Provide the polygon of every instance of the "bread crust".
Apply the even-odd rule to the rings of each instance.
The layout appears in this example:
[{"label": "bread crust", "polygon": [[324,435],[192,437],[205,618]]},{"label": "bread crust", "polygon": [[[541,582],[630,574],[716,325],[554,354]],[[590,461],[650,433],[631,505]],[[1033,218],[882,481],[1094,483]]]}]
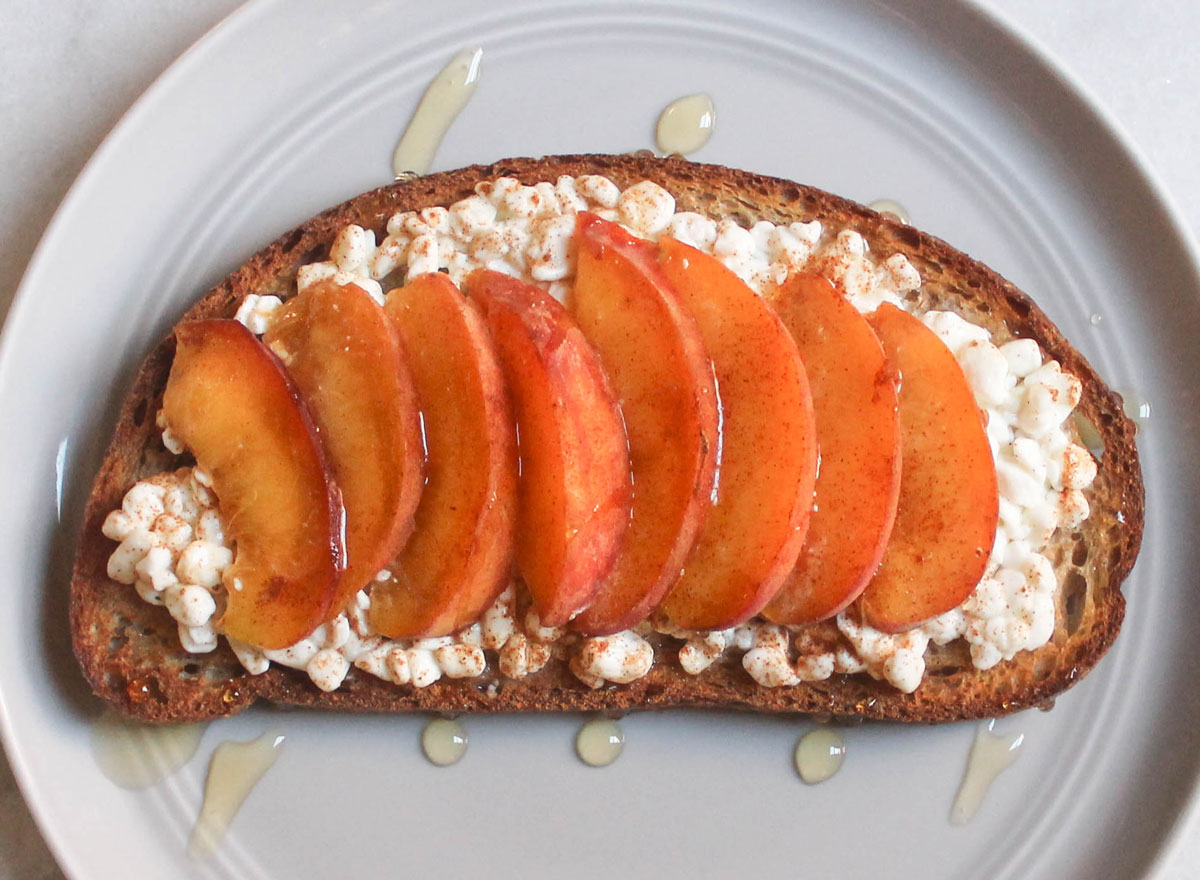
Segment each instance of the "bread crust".
[{"label": "bread crust", "polygon": [[146,721],[175,723],[232,715],[259,700],[330,710],[369,712],[429,711],[462,712],[629,711],[683,706],[915,722],[937,722],[989,717],[1053,703],[1053,698],[1083,678],[1113,643],[1125,613],[1121,588],[1139,551],[1144,521],[1144,495],[1133,424],[1124,414],[1121,402],[1032,300],[992,270],[936,238],[840,197],[797,183],[717,166],[638,153],[512,159],[436,174],[367,192],[316,216],[264,248],[190,308],[182,321],[231,316],[246,293],[294,295],[297,268],[326,257],[336,232],[351,222],[380,233],[393,213],[452,203],[472,194],[476,182],[509,175],[528,185],[564,175],[602,174],[622,187],[652,179],[672,192],[679,208],[741,223],[820,220],[826,229],[852,229],[863,235],[876,255],[905,254],[924,280],[914,302],[920,309],[945,308],[991,330],[996,343],[1027,336],[1083,383],[1083,398],[1076,412],[1096,426],[1105,448],[1089,498],[1092,514],[1077,531],[1059,530],[1047,551],[1059,580],[1055,634],[1047,645],[984,671],[973,668],[962,642],[931,649],[925,681],[910,695],[860,673],[780,689],[760,687],[743,671],[739,657],[724,657],[698,677],[684,673],[663,637],[653,636],[657,660],[647,676],[630,684],[590,689],[573,677],[561,652],[540,672],[521,680],[507,680],[490,669],[481,679],[441,680],[426,688],[397,686],[353,669],[339,690],[324,694],[302,672],[274,665],[262,675],[246,674],[226,643],[205,656],[184,653],[171,616],[141,600],[131,587],[110,580],[105,569],[114,544],[101,534],[102,523],[136,481],[180,464],[163,446],[155,422],[174,352],[174,336],[164,339],[143,361],[121,408],[117,427],[88,499],[70,589],[70,623],[75,653],[93,691],[120,711]]}]

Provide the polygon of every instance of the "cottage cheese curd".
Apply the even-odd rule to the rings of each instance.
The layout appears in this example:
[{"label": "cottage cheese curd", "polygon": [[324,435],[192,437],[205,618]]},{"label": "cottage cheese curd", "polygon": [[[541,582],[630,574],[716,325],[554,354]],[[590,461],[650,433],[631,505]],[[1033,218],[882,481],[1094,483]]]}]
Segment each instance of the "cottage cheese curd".
[{"label": "cottage cheese curd", "polygon": [[121,509],[109,513],[102,526],[103,535],[120,543],[109,559],[107,571],[112,580],[134,586],[141,598],[150,603],[164,606],[178,624],[180,641],[190,653],[206,653],[217,648],[217,636],[213,623],[223,610],[225,601],[221,575],[233,560],[233,552],[226,544],[223,526],[207,476],[200,468],[184,468],[139,482],[125,494]]},{"label": "cottage cheese curd", "polygon": [[[728,651],[741,651],[743,667],[759,685],[777,687],[864,671],[908,693],[924,676],[926,647],[966,638],[975,667],[983,669],[1044,644],[1053,633],[1055,573],[1042,551],[1057,527],[1074,528],[1089,515],[1084,490],[1095,478],[1096,466],[1089,452],[1070,442],[1064,425],[1080,399],[1081,385],[1028,339],[994,345],[989,332],[952,313],[934,311],[922,317],[953,352],[986,416],[1000,494],[997,536],[986,575],[964,605],[899,636],[874,631],[843,611],[833,629],[788,628],[756,621],[725,631],[686,632],[658,619],[652,628],[683,642],[677,658],[686,673],[700,674]],[[648,180],[622,190],[603,176],[586,175],[525,186],[510,177],[479,183],[475,194],[452,205],[395,214],[378,245],[373,232],[351,224],[338,233],[327,260],[300,267],[296,280],[299,291],[321,280],[357,284],[382,303],[384,283],[443,270],[458,284],[480,266],[538,283],[561,298],[574,271],[571,243],[575,213],[587,209],[649,240],[669,235],[715,256],[760,294],[795,271],[816,271],[836,284],[859,311],[870,312],[886,301],[903,307],[903,294],[921,287],[919,272],[899,253],[876,263],[862,236],[850,229],[831,234],[817,221],[780,226],[764,221],[749,228],[676,209],[672,194]],[[510,586],[475,625],[449,638],[389,641],[371,632],[368,621],[369,594],[362,591],[342,614],[293,646],[273,652],[230,641],[246,671],[261,674],[274,662],[305,671],[322,690],[336,690],[352,667],[390,682],[424,687],[442,678],[475,678],[487,671],[489,651],[503,676],[516,679],[535,673],[561,648],[575,676],[590,687],[634,681],[647,673],[655,660],[646,625],[607,637],[585,638],[541,625],[534,613],[518,615],[516,590]],[[165,606],[179,624],[180,640],[188,652],[212,651],[224,598],[221,572],[233,561],[204,472],[187,468],[138,483],[105,522],[105,535],[121,542],[109,563],[111,577],[134,586],[145,600]],[[235,317],[256,334],[266,333],[281,299],[251,294],[242,302]],[[183,451],[167,425],[160,422],[168,449]]]}]

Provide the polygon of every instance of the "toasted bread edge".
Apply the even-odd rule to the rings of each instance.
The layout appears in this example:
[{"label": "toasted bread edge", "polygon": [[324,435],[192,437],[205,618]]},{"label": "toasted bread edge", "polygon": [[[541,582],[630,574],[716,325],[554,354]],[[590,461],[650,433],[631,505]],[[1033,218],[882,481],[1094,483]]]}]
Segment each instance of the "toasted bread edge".
[{"label": "toasted bread edge", "polygon": [[675,195],[678,208],[741,222],[819,220],[828,228],[858,230],[876,255],[905,254],[922,274],[921,307],[951,309],[992,331],[996,342],[1028,336],[1084,384],[1078,413],[1095,425],[1105,445],[1096,482],[1087,494],[1093,513],[1077,532],[1058,531],[1048,551],[1060,580],[1057,631],[1048,645],[981,672],[964,660],[965,651],[933,653],[925,681],[910,695],[863,675],[836,675],[826,681],[770,690],[753,683],[736,658],[724,658],[699,677],[685,674],[671,652],[659,652],[650,674],[634,683],[591,690],[574,678],[560,658],[532,678],[514,681],[491,675],[466,681],[442,680],[427,688],[399,687],[353,670],[339,691],[324,694],[301,672],[275,666],[261,676],[248,675],[224,643],[211,654],[191,655],[181,649],[173,619],[141,600],[132,588],[108,579],[105,566],[114,546],[99,530],[104,519],[136,480],[180,465],[163,447],[154,422],[174,352],[173,338],[164,339],[140,365],[87,502],[71,584],[71,629],[76,658],[96,694],[128,716],[151,722],[184,722],[231,715],[259,700],[330,710],[377,712],[408,711],[466,712],[627,711],[684,706],[916,722],[937,722],[989,717],[1049,703],[1090,671],[1115,640],[1126,609],[1120,587],[1133,566],[1143,534],[1144,497],[1133,423],[1123,414],[1122,403],[1031,299],[986,266],[933,237],[838,196],[792,182],[722,167],[640,154],[515,158],[437,174],[367,192],[322,213],[272,242],[190,308],[181,320],[232,316],[240,299],[250,293],[293,294],[298,266],[325,257],[336,232],[350,222],[381,232],[392,213],[452,203],[473,193],[476,182],[508,175],[529,184],[563,175],[603,174],[623,188],[644,178],[660,183]]}]

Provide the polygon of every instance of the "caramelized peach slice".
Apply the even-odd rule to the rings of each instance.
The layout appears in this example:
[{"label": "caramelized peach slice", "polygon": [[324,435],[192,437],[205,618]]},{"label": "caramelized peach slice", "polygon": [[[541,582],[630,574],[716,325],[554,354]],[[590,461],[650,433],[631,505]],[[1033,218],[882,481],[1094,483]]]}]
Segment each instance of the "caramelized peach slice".
[{"label": "caramelized peach slice", "polygon": [[193,452],[198,465],[210,474],[230,540],[236,545],[235,559],[223,575],[228,599],[221,625],[230,637],[266,649],[280,649],[301,640],[328,617],[342,565],[341,523],[344,514],[340,494],[332,480],[311,420],[278,360],[240,323],[230,320],[186,322],[176,329],[176,353],[164,396],[164,411],[172,432]]},{"label": "caramelized peach slice", "polygon": [[571,306],[580,327],[597,351],[621,406],[627,430],[633,478],[632,515],[620,554],[592,604],[575,621],[576,628],[587,634],[606,634],[623,630],[644,619],[674,583],[708,511],[716,470],[719,430],[713,371],[694,319],[687,313],[659,266],[655,246],[631,236],[620,227],[586,212],[578,220],[578,265]]},{"label": "caramelized peach slice", "polygon": [[313,418],[345,506],[347,564],[334,599],[334,612],[341,610],[400,551],[412,529],[413,515],[422,490],[424,454],[416,396],[397,330],[382,309],[361,287],[323,282],[306,289],[281,307],[263,340],[283,360]]},{"label": "caramelized peach slice", "polygon": [[510,581],[516,511],[516,449],[515,429],[497,357],[479,312],[443,273],[420,275],[405,286],[389,293],[384,308],[398,329],[407,354],[421,409],[427,454],[425,487],[415,514],[415,526],[409,542],[390,566],[391,578],[373,585],[370,621],[377,631],[392,638],[446,635],[474,622]]},{"label": "caramelized peach slice", "polygon": [[892,530],[899,491],[901,462],[896,375],[888,366],[881,344],[867,321],[826,279],[812,273],[792,275],[771,297],[775,309],[796,342],[809,379],[820,451],[820,467],[815,486],[814,508],[805,543],[795,569],[763,613],[769,620],[786,624],[798,624],[823,619],[838,613],[860,594],[877,568]]},{"label": "caramelized peach slice", "polygon": [[995,535],[998,513],[996,472],[981,415],[965,377],[949,349],[919,319],[887,303],[869,317],[893,368],[900,373],[899,411],[902,451],[900,493],[894,528],[878,570],[859,600],[865,622],[884,632],[900,632],[956,607],[968,597],[983,575]]},{"label": "caramelized peach slice", "polygon": [[541,289],[495,271],[479,270],[466,279],[465,292],[480,305],[499,356],[512,401],[517,430],[519,462],[516,560],[543,625],[564,625],[572,615],[590,603],[614,561],[629,522],[631,486],[628,442],[620,411],[596,353],[564,307]]},{"label": "caramelized peach slice", "polygon": [[721,629],[740,623],[759,612],[776,593],[795,564],[808,528],[817,463],[817,446],[809,384],[795,342],[769,304],[715,258],[668,237],[660,242],[662,269],[695,319],[716,373],[722,416],[722,444],[718,480],[711,510],[684,565],[683,573],[660,606],[674,623],[688,629]]}]

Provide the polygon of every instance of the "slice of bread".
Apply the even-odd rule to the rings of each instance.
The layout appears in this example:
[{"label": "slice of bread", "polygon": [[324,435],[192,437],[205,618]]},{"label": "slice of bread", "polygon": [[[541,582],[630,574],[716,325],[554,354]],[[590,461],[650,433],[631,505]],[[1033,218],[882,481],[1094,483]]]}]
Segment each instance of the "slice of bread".
[{"label": "slice of bread", "polygon": [[193,306],[182,320],[232,317],[245,294],[294,295],[299,266],[326,258],[335,234],[350,222],[380,234],[393,213],[452,203],[472,194],[477,182],[509,175],[528,185],[565,175],[602,174],[623,188],[642,180],[656,181],[676,196],[677,208],[749,226],[762,219],[778,224],[819,219],[828,230],[856,229],[880,257],[902,252],[924,279],[913,307],[950,310],[991,331],[997,345],[1016,337],[1035,338],[1045,354],[1081,380],[1084,392],[1076,413],[1096,427],[1105,449],[1088,496],[1092,513],[1078,530],[1059,529],[1046,553],[1054,565],[1059,582],[1055,634],[1045,646],[983,671],[972,666],[964,641],[929,649],[925,681],[910,695],[865,675],[835,675],[824,681],[779,688],[760,687],[744,672],[738,655],[723,657],[698,677],[683,672],[666,637],[651,635],[657,658],[649,674],[634,683],[591,690],[572,675],[560,647],[544,669],[522,680],[509,680],[492,666],[481,678],[439,681],[423,689],[392,684],[353,669],[339,690],[325,694],[304,673],[273,665],[264,675],[248,675],[224,641],[212,654],[192,655],[182,650],[173,618],[106,574],[106,562],[115,545],[101,534],[101,523],[136,481],[180,464],[163,446],[155,422],[173,357],[174,337],[163,340],[147,357],[135,377],[87,505],[71,587],[71,626],[76,657],[96,694],[130,716],[156,722],[180,722],[230,715],[260,700],[326,709],[379,712],[419,710],[449,712],[619,711],[686,706],[927,722],[987,717],[1051,703],[1055,696],[1081,679],[1110,647],[1122,622],[1125,604],[1120,589],[1136,558],[1142,534],[1144,499],[1133,425],[1123,412],[1121,401],[1028,296],[985,266],[939,240],[845,199],[788,181],[679,159],[633,154],[514,159],[437,174],[368,192],[321,214],[266,247]]}]

